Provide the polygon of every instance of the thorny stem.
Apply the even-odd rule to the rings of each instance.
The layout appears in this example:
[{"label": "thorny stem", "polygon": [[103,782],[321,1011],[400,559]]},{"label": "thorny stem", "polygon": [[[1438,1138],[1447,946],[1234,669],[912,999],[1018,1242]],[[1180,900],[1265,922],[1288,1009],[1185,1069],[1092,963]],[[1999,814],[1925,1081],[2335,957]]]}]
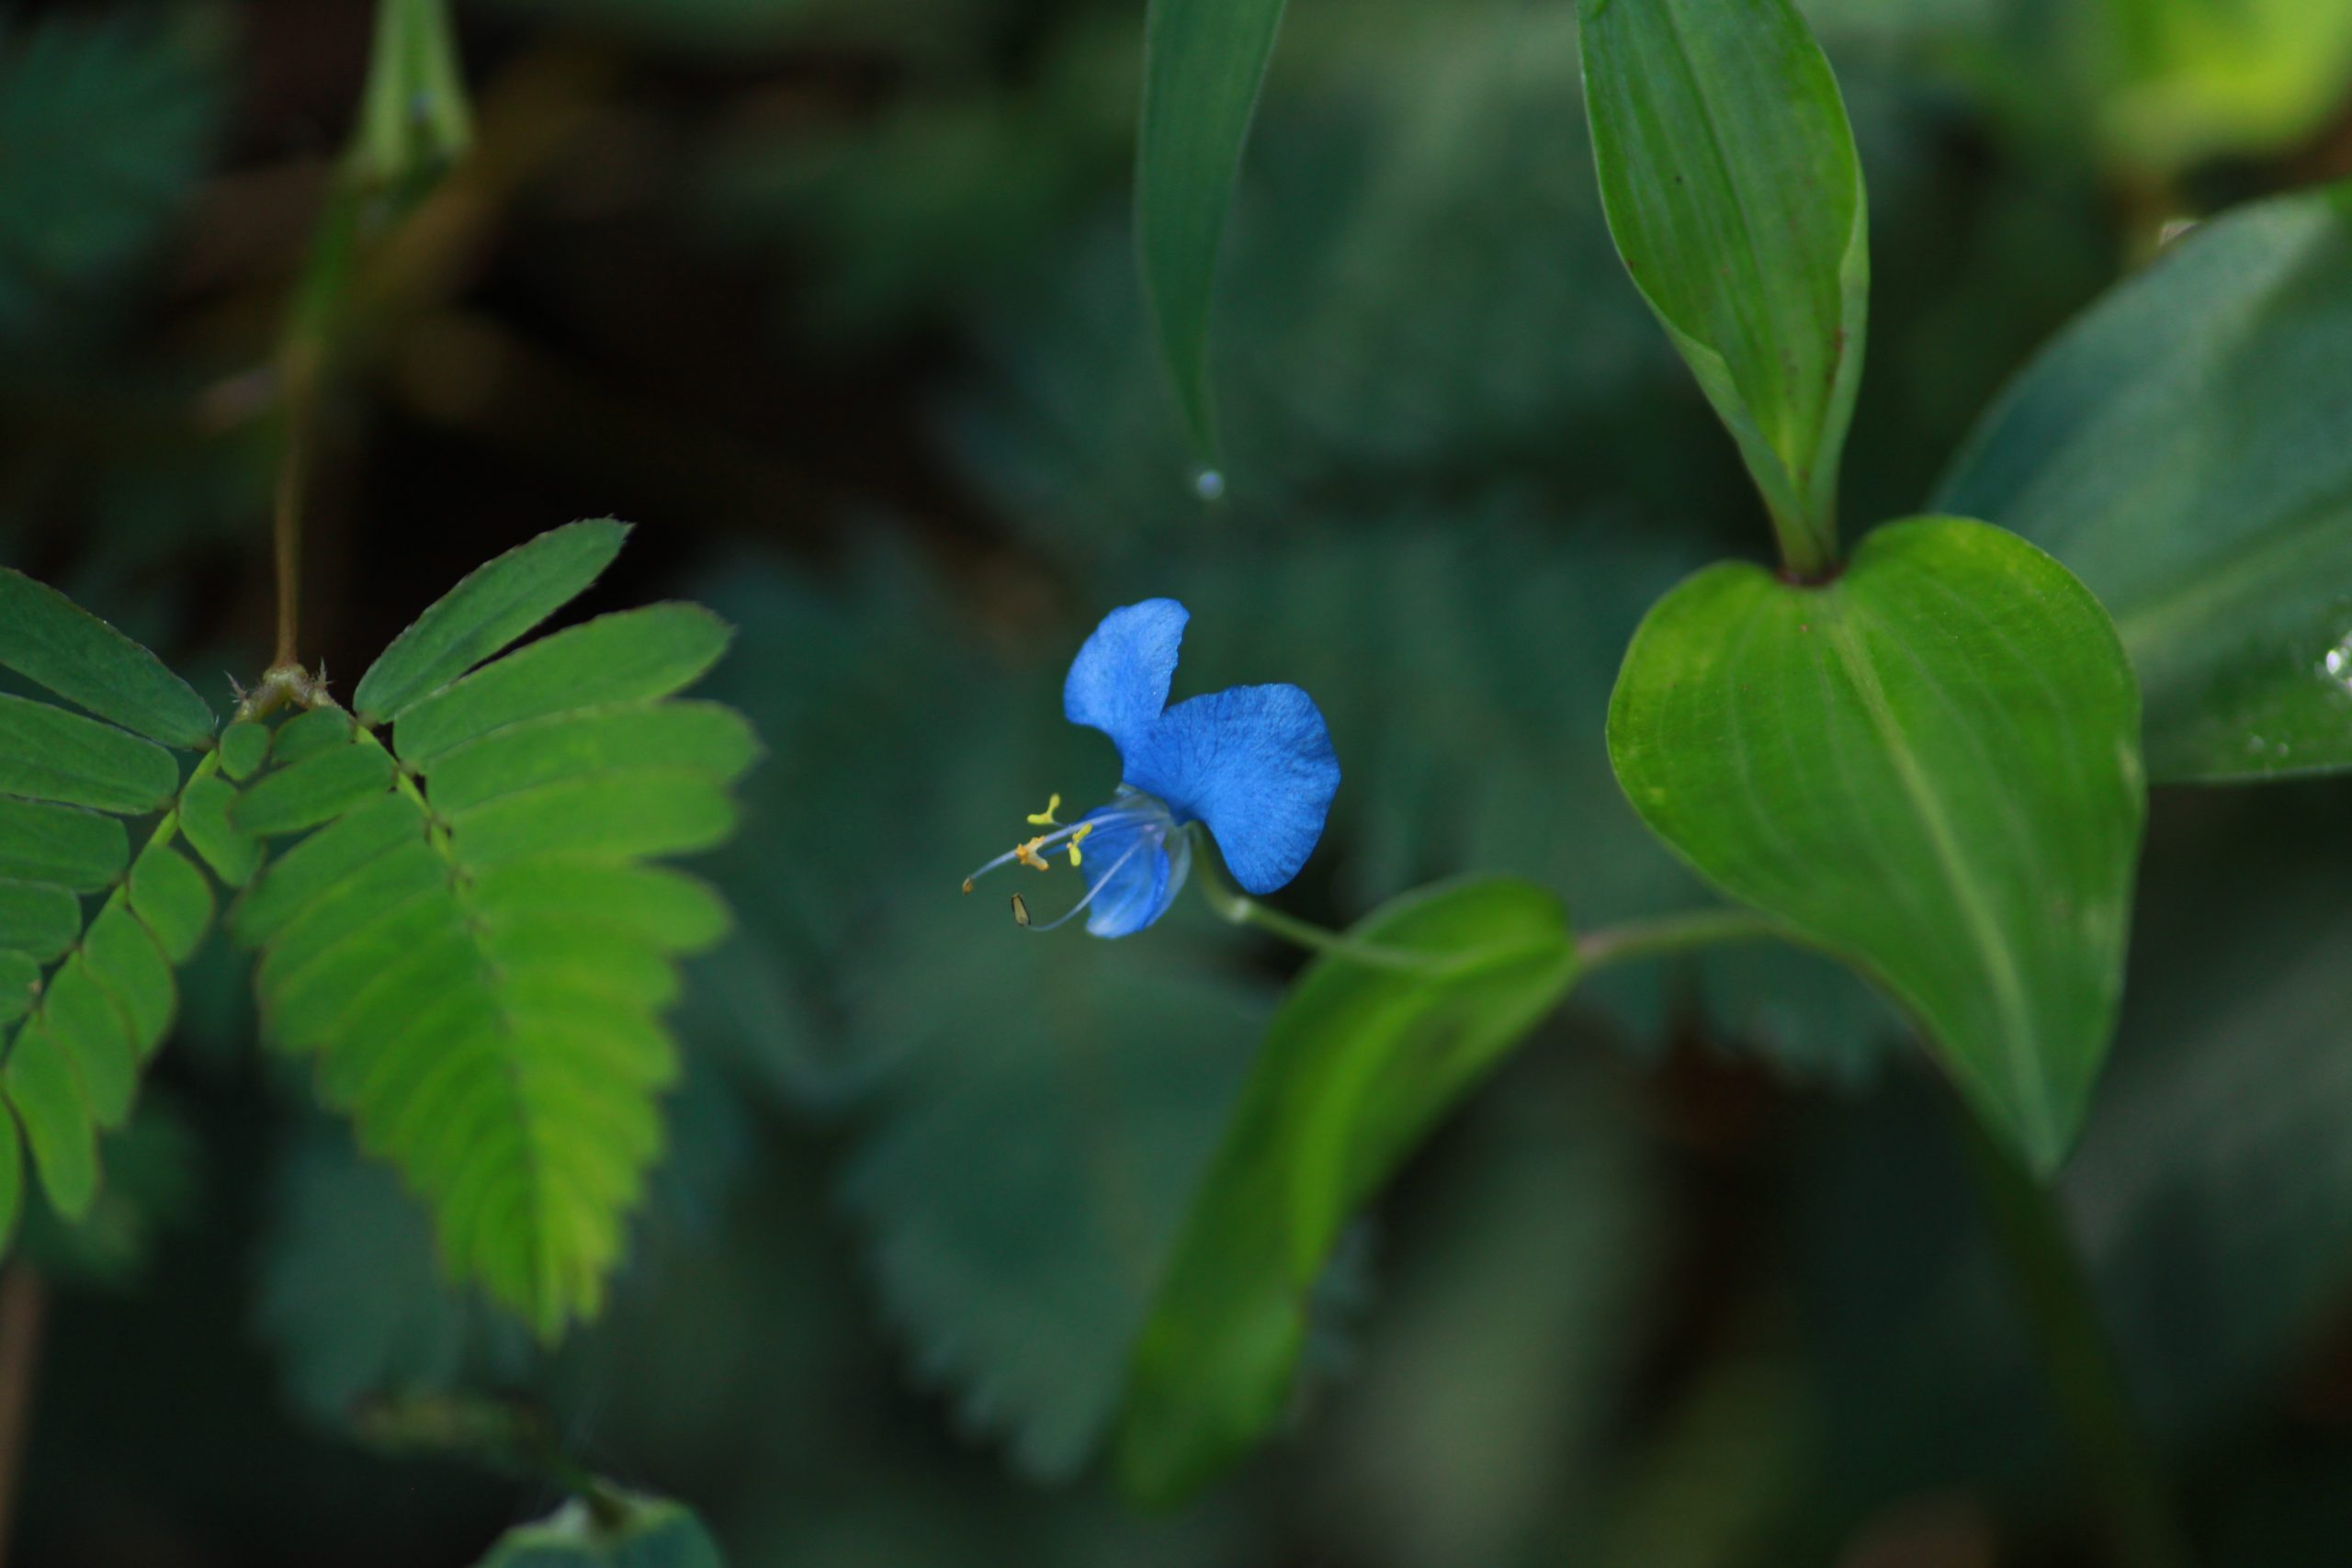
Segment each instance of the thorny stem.
[{"label": "thorny stem", "polygon": [[2162,1472],[2139,1425],[2120,1365],[2054,1191],[2022,1170],[1963,1112],[1964,1135],[1980,1193],[2041,1349],[2064,1420],[2101,1498],[2120,1562],[2131,1568],[2189,1568],[2194,1560],[2162,1480]]}]

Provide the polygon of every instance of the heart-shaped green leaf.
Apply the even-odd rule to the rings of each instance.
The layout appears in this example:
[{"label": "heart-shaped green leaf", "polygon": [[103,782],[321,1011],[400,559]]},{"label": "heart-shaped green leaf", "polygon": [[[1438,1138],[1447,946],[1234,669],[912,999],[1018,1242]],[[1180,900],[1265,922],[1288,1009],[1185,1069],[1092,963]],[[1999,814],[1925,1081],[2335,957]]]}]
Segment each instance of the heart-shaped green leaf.
[{"label": "heart-shaped green leaf", "polygon": [[2137,849],[2144,815],[2137,692],[2114,628],[2098,601],[2058,563],[2018,537],[1978,522],[1932,517],[1885,526],[1869,536],[1842,576],[1822,587],[1794,587],[1749,564],[1719,564],[1684,581],[1654,609],[1635,637],[1611,705],[1609,749],[1623,787],[1649,825],[1719,886],[1859,965],[1916,1015],[1939,1057],[1985,1126],[2040,1173],[2055,1169],[2076,1134],[2109,1039],[2121,984]]},{"label": "heart-shaped green leaf", "polygon": [[1939,506],[2008,526],[2058,556],[2095,591],[2114,617],[2144,691],[2148,767],[2157,781],[2221,780],[2352,767],[2352,443],[2344,440],[2346,389],[2352,386],[2352,216],[2343,189],[2268,201],[2207,223],[2099,303],[2045,353],[1986,417],[1943,486]]},{"label": "heart-shaped green leaf", "polygon": [[1587,102],[1607,223],[1628,269],[1733,435],[1771,513],[1790,564],[1809,574],[1835,560],[1838,473],[1861,364],[1868,287],[1866,203],[1860,166],[1838,88],[1828,64],[1791,0],[1587,0],[1581,31]]},{"label": "heart-shaped green leaf", "polygon": [[1392,902],[1351,931],[1351,938],[1388,960],[1376,964],[1340,954],[1321,958],[1306,972],[1279,1009],[1137,1345],[1118,1444],[1121,1480],[1133,1496],[1171,1502],[1198,1486],[1265,1431],[1283,1409],[1306,1327],[1309,1297],[1344,1224],[1466,1090],[1557,1004],[1574,980],[1577,964],[1566,916],[1555,897],[1528,884],[1498,878],[1427,890]]}]

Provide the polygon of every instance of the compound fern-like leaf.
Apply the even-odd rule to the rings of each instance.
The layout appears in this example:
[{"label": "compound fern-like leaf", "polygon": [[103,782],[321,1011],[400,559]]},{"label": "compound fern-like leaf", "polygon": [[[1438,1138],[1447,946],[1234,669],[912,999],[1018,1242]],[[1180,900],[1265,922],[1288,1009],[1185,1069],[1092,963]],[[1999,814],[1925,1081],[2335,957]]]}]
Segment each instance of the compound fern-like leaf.
[{"label": "compound fern-like leaf", "polygon": [[[179,849],[191,806],[230,787],[218,778],[211,708],[147,649],[51,588],[0,568],[0,664],[84,711],[3,694],[0,698],[0,1235],[12,1227],[22,1198],[22,1153],[28,1147],[51,1204],[69,1216],[85,1212],[98,1184],[97,1134],[129,1120],[143,1064],[168,1033],[178,1001],[173,969],[190,955],[213,916],[211,886]],[[178,752],[205,752],[187,777]],[[219,841],[227,854],[239,840],[224,824]]]},{"label": "compound fern-like leaf", "polygon": [[399,639],[359,686],[360,719],[326,706],[287,723],[232,814],[239,829],[264,836],[307,833],[248,889],[232,917],[233,933],[263,953],[257,979],[268,1030],[282,1046],[316,1056],[322,1097],[354,1119],[365,1148],[396,1166],[432,1211],[446,1265],[483,1285],[547,1338],[595,1312],[662,1134],[658,1098],[677,1074],[677,1048],[661,1016],[679,992],[678,958],[718,940],[729,917],[703,883],[647,861],[713,847],[735,827],[730,785],[756,759],[756,738],[731,709],[676,698],[718,660],[731,635],[718,619],[690,604],[662,604],[586,621],[473,670],[587,585],[621,540],[618,524],[582,524],[544,536],[475,573]]}]

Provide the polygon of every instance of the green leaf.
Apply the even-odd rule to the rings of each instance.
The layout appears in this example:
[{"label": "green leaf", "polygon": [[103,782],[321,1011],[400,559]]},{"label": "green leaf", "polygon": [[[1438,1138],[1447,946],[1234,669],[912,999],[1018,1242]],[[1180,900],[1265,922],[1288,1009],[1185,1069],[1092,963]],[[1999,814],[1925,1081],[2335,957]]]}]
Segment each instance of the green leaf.
[{"label": "green leaf", "polygon": [[205,877],[188,860],[166,843],[152,841],[132,866],[128,886],[130,908],[154,938],[166,958],[175,964],[185,964],[193,954],[210,924],[214,910],[213,894]]},{"label": "green leaf", "polygon": [[698,606],[672,603],[606,615],[548,637],[412,705],[396,726],[394,749],[404,761],[421,769],[451,749],[503,727],[581,709],[588,693],[603,706],[667,696],[698,678],[721,656],[732,634],[723,622]]},{"label": "green leaf", "polygon": [[714,1540],[692,1512],[678,1503],[601,1489],[594,1507],[575,1500],[547,1519],[506,1532],[477,1568],[724,1568],[724,1561]]},{"label": "green leaf", "polygon": [[0,1070],[0,1086],[21,1125],[49,1199],[61,1213],[71,1219],[87,1212],[97,1185],[96,1122],[72,1062],[38,1018],[25,1023]]},{"label": "green leaf", "polygon": [[209,744],[216,716],[193,689],[167,670],[153,654],[54,590],[11,569],[0,568],[0,663],[95,715],[156,741],[186,750],[200,750]]},{"label": "green leaf", "polygon": [[21,1245],[24,1260],[61,1285],[93,1286],[121,1293],[136,1287],[153,1264],[163,1232],[188,1218],[200,1201],[199,1140],[166,1101],[149,1105],[124,1127],[104,1135],[97,1152],[106,1179],[85,1210],[68,1216],[55,1204],[28,1213]]},{"label": "green leaf", "polygon": [[475,878],[475,902],[485,921],[493,925],[538,914],[566,912],[620,927],[640,942],[664,953],[682,954],[703,951],[721,941],[732,923],[725,903],[706,885],[686,874],[660,866],[540,857],[511,861]]},{"label": "green leaf", "polygon": [[230,815],[237,795],[233,787],[214,774],[195,777],[182,793],[177,824],[186,840],[221,880],[232,887],[242,887],[252,877],[261,860],[258,841],[236,829]]},{"label": "green leaf", "polygon": [[0,952],[11,952],[42,964],[59,958],[77,940],[83,920],[79,900],[70,889],[51,884],[0,879]]},{"label": "green leaf", "polygon": [[156,940],[119,897],[108,904],[93,922],[85,937],[82,955],[96,982],[108,997],[128,1032],[135,1052],[142,1058],[154,1051],[167,1035],[176,1011],[176,989],[170,963]]},{"label": "green leaf", "polygon": [[111,818],[70,807],[36,803],[0,796],[0,877],[56,884],[78,892],[95,892],[109,886],[123,871],[129,861],[128,835],[121,823]]},{"label": "green leaf", "polygon": [[2115,289],[2058,339],[1985,416],[1941,488],[1939,506],[2009,526],[2065,561],[2112,614],[2143,689],[2148,766],[2157,782],[2242,779],[2352,766],[2352,616],[2341,587],[2352,571],[2352,449],[2336,417],[2341,388],[2352,381],[2352,225],[2339,190],[2262,202],[2199,226],[2150,268]]},{"label": "green leaf", "polygon": [[0,793],[132,815],[160,809],[176,790],[180,771],[168,751],[122,730],[39,702],[0,694]]},{"label": "green leaf", "polygon": [[449,751],[428,769],[437,809],[453,815],[510,794],[584,773],[645,765],[687,769],[724,782],[738,778],[758,757],[758,742],[747,722],[732,710],[709,703],[675,702],[594,710],[511,726]]},{"label": "green leaf", "polygon": [[1131,1495],[1160,1504],[1189,1495],[1266,1431],[1284,1408],[1306,1326],[1308,1297],[1345,1224],[1462,1096],[1564,998],[1577,971],[1572,934],[1557,898],[1528,884],[1492,879],[1433,888],[1390,904],[1350,931],[1356,943],[1426,961],[1427,966],[1377,966],[1335,953],[1317,960],[1277,1012],[1136,1349],[1119,1444],[1119,1475]]},{"label": "green leaf", "polygon": [[390,794],[366,803],[336,822],[311,834],[273,861],[266,874],[241,896],[230,917],[230,932],[238,942],[252,948],[268,943],[348,878],[401,844],[423,844],[427,828],[424,810],[405,795]]},{"label": "green leaf", "polygon": [[231,724],[222,731],[219,746],[222,772],[233,781],[243,782],[260,767],[270,750],[271,733],[266,726],[249,720],[240,720]]},{"label": "green leaf", "polygon": [[1202,457],[1215,461],[1217,446],[1208,377],[1208,331],[1217,264],[1238,168],[1284,9],[1283,0],[1151,0],[1148,15],[1136,187],[1136,234],[1143,276],[1162,352],[1194,445]]},{"label": "green leaf", "polygon": [[230,811],[230,823],[242,834],[263,837],[302,831],[340,817],[390,789],[395,770],[391,756],[371,739],[316,752],[289,766],[274,769],[248,785],[237,795]]},{"label": "green leaf", "polygon": [[575,523],[546,533],[477,570],[430,608],[387,648],[362,679],[353,696],[353,708],[372,725],[397,719],[415,703],[508,647],[593,583],[617,554],[629,527],[608,518]]},{"label": "green leaf", "polygon": [[2136,856],[2144,813],[2137,694],[2114,630],[2096,600],[2055,561],[2006,532],[1969,520],[1924,518],[1875,530],[1839,579],[1817,588],[1792,587],[1755,566],[1725,563],[1699,573],[1661,601],[1637,633],[1610,707],[1610,752],[1627,795],[1651,827],[1715,884],[1861,967],[1911,1010],[1978,1118],[2036,1172],[2053,1171],[2076,1135],[2109,1040],[2120,989]]},{"label": "green leaf", "polygon": [[354,736],[354,722],[350,715],[336,707],[323,706],[309,710],[286,721],[273,735],[269,750],[270,760],[281,770],[292,767],[317,755],[351,743]]},{"label": "green leaf", "polygon": [[[726,912],[700,884],[634,863],[718,842],[736,820],[728,788],[758,749],[745,724],[725,709],[653,701],[700,674],[726,646],[728,628],[707,612],[684,604],[616,615],[558,633],[446,684],[450,675],[533,625],[609,559],[618,525],[583,526],[480,572],[413,628],[414,669],[395,663],[392,693],[414,679],[446,682],[405,705],[393,736],[426,804],[387,791],[394,763],[368,737],[295,735],[316,713],[281,728],[273,750],[302,759],[252,784],[235,807],[239,822],[273,830],[319,824],[261,874],[231,918],[234,936],[263,950],[256,976],[268,1032],[280,1046],[318,1055],[322,1097],[355,1118],[363,1147],[396,1165],[433,1215],[444,1262],[553,1341],[573,1318],[594,1315],[663,1134],[658,1098],[678,1074],[677,1047],[659,1016],[680,993],[677,957],[723,932]],[[443,801],[446,773],[463,809]]]},{"label": "green leaf", "polygon": [[[53,591],[15,571],[0,570],[0,663],[100,716],[96,719],[20,696],[0,694],[0,1023],[23,1022],[1,1042],[0,1094],[25,1132],[53,1206],[70,1217],[85,1212],[96,1194],[96,1134],[129,1119],[144,1059],[168,1034],[178,1007],[173,965],[192,952],[211,915],[211,894],[202,876],[168,845],[180,829],[202,844],[208,804],[217,808],[231,790],[204,761],[182,793],[179,761],[155,740],[193,750],[209,745],[214,716],[201,700],[147,650]],[[163,812],[132,868],[130,836],[119,816]],[[108,893],[85,930],[80,894]]]},{"label": "green leaf", "polygon": [[39,996],[41,973],[40,963],[23,952],[0,951],[0,1023],[12,1022],[30,1010]]},{"label": "green leaf", "polygon": [[53,973],[26,1033],[42,1027],[73,1070],[92,1117],[102,1129],[118,1126],[127,1120],[137,1086],[138,1050],[127,1018],[97,979],[85,953],[76,953]]},{"label": "green leaf", "polygon": [[641,767],[584,775],[535,787],[451,816],[452,828],[462,828],[460,852],[467,866],[482,869],[531,855],[566,855],[616,859],[695,852],[725,840],[738,819],[723,779],[681,768]]},{"label": "green leaf", "polygon": [[1593,0],[1582,9],[1585,90],[1603,205],[1624,264],[1731,433],[1772,514],[1791,567],[1810,574],[1836,560],[1838,473],[1861,367],[1869,270],[1866,204],[1860,165],[1834,74],[1791,0]]}]

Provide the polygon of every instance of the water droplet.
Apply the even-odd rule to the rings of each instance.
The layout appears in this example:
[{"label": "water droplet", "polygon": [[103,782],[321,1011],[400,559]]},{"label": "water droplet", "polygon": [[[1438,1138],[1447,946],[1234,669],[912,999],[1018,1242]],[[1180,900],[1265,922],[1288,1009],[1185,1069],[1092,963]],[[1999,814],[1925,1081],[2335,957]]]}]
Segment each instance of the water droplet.
[{"label": "water droplet", "polygon": [[2323,677],[2348,694],[2352,694],[2352,635],[2347,635],[2342,641],[2327,651],[2321,661],[2319,671]]},{"label": "water droplet", "polygon": [[1193,487],[1198,497],[1204,502],[1216,502],[1224,496],[1227,486],[1225,476],[1218,469],[1204,468],[1194,477]]}]

